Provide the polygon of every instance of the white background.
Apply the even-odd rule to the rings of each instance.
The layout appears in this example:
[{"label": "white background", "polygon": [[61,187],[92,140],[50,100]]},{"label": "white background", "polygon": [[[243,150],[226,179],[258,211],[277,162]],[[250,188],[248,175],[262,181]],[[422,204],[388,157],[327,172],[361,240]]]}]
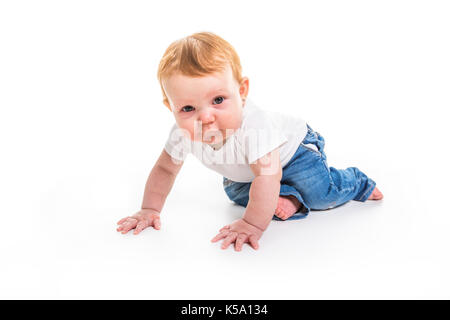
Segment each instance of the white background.
[{"label": "white background", "polygon": [[[0,200],[1,223],[0,242],[0,299],[51,299],[317,299],[377,299],[450,298],[449,254],[448,129],[447,110],[450,106],[450,4],[445,1],[188,1],[0,1]],[[164,106],[156,74],[158,63],[166,47],[173,41],[198,31],[213,31],[231,43],[240,55],[244,74],[250,78],[250,97],[262,107],[301,117],[325,137],[329,165],[340,169],[355,165],[376,181],[385,198],[380,202],[351,202],[334,210],[313,213],[305,220],[272,223],[261,239],[258,252],[246,245],[240,254],[209,242],[221,227],[240,217],[245,209],[230,203],[222,189],[221,178],[189,156],[163,209],[161,231],[146,230],[138,236],[116,233],[116,221],[139,210],[146,178],[161,151],[174,118]]]}]

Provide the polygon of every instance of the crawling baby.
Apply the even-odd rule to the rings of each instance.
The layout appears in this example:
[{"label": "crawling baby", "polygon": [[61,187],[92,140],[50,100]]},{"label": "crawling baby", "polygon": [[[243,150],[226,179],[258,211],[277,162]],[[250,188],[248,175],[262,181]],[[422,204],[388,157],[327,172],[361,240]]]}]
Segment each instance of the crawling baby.
[{"label": "crawling baby", "polygon": [[160,215],[166,198],[187,155],[192,154],[206,166],[222,175],[225,193],[233,202],[246,208],[243,217],[223,227],[211,241],[215,242],[222,240],[223,250],[233,244],[236,251],[240,251],[245,243],[258,250],[260,238],[272,220],[292,220],[306,217],[311,210],[325,210],[339,206],[351,200],[361,201],[382,199],[383,195],[376,187],[375,182],[355,167],[339,170],[328,166],[324,146],[324,138],[299,117],[281,114],[263,109],[248,97],[250,79],[242,76],[240,60],[233,47],[221,37],[209,32],[199,32],[173,42],[166,50],[159,64],[158,77],[161,87],[165,106],[172,112],[175,119],[162,152],[150,173],[145,187],[142,210],[119,221],[117,231],[125,233],[133,229],[136,235],[149,226],[159,230],[161,226]]}]

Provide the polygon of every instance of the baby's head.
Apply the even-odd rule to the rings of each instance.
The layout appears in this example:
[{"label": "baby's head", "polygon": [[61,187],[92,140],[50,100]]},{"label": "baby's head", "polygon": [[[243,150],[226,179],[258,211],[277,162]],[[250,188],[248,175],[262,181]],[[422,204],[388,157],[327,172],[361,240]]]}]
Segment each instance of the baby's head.
[{"label": "baby's head", "polygon": [[[195,140],[210,144],[221,144],[233,132],[240,127],[242,119],[242,112],[248,92],[249,84],[249,79],[241,75],[240,59],[232,46],[222,38],[210,32],[203,32],[190,35],[174,42],[168,47],[161,60],[158,70],[158,79],[160,83],[163,95],[163,103],[172,111],[178,127],[189,132],[191,140]],[[198,133],[200,127],[202,134],[199,138],[194,136],[195,126]]]}]

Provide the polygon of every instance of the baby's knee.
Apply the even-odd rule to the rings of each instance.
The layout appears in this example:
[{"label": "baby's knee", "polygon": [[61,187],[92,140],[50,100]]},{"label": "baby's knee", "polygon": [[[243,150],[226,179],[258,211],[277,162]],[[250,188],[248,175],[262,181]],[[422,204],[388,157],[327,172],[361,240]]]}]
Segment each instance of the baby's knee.
[{"label": "baby's knee", "polygon": [[340,198],[338,193],[334,190],[332,186],[326,190],[313,192],[307,192],[306,194],[302,194],[306,203],[311,209],[316,210],[326,210],[335,207],[339,205],[339,200]]}]

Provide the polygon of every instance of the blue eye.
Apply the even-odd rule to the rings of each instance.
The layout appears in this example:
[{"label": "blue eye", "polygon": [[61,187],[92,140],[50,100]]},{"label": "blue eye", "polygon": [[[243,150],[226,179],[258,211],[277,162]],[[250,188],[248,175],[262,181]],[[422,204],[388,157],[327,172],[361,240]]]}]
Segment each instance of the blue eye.
[{"label": "blue eye", "polygon": [[[180,109],[184,112],[189,112],[194,110],[194,107],[190,106],[185,106]],[[188,110],[185,109],[187,108]]]},{"label": "blue eye", "polygon": [[217,102],[214,104],[221,104],[223,102],[224,98],[220,96],[221,97],[216,97],[214,100],[214,102]]}]

